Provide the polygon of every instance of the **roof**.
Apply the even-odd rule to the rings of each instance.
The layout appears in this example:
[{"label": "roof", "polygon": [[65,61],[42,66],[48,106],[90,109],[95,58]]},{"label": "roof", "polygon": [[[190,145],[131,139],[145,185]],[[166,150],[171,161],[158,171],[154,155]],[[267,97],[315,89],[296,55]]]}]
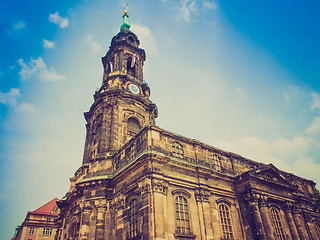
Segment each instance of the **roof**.
[{"label": "roof", "polygon": [[56,198],[52,200],[39,208],[34,211],[33,211],[29,213],[38,214],[54,215],[58,215],[58,213],[54,212],[54,209],[56,205],[56,202],[60,199]]}]

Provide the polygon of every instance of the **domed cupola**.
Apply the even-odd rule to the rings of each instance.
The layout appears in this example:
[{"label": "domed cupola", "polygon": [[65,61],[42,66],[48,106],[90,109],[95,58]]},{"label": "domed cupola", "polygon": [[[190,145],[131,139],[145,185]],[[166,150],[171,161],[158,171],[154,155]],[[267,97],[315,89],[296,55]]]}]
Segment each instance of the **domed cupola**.
[{"label": "domed cupola", "polygon": [[102,59],[103,64],[104,68],[104,74],[103,81],[105,82],[108,77],[115,74],[125,74],[129,76],[134,78],[140,82],[143,82],[143,64],[146,59],[146,55],[143,49],[139,48],[140,42],[137,36],[130,29],[130,25],[127,20],[128,18],[128,13],[125,9],[123,17],[123,22],[120,28],[120,32],[112,38],[111,45],[107,53]]}]

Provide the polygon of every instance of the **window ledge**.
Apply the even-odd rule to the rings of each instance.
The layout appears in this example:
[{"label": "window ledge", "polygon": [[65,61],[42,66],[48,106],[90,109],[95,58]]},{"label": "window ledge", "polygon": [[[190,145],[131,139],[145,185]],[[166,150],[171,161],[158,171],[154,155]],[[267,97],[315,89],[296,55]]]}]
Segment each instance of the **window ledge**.
[{"label": "window ledge", "polygon": [[196,237],[196,235],[192,234],[185,234],[175,233],[174,235],[177,239],[184,240],[195,239]]}]

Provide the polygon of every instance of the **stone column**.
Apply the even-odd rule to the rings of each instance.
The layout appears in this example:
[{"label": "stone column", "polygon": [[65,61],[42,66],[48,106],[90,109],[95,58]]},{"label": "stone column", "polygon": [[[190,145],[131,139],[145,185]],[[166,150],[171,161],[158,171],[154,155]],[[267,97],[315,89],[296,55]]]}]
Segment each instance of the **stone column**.
[{"label": "stone column", "polygon": [[95,239],[98,240],[102,240],[104,239],[105,221],[105,216],[107,208],[107,201],[104,199],[99,200],[95,201],[95,205],[97,206],[97,219],[96,226]]},{"label": "stone column", "polygon": [[254,193],[248,193],[245,197],[246,201],[247,200],[251,215],[252,215],[253,220],[255,227],[256,236],[258,240],[267,240],[261,216],[259,207],[258,206],[258,201],[260,197],[260,194]]},{"label": "stone column", "polygon": [[195,190],[195,195],[199,211],[199,217],[201,230],[201,234],[203,239],[214,239],[212,225],[211,213],[209,203],[210,191],[204,188],[200,188]]},{"label": "stone column", "polygon": [[303,223],[301,213],[301,209],[297,207],[296,206],[293,210],[293,217],[295,225],[296,225],[297,231],[299,235],[301,240],[306,240],[308,239],[306,235],[303,227]]},{"label": "stone column", "polygon": [[[151,200],[150,194],[151,190],[150,185],[148,180],[144,181],[139,183],[139,190],[142,201],[142,204],[141,209],[143,209],[143,211],[141,211],[141,232],[143,236],[143,239],[152,239],[152,235],[153,236],[151,231],[153,223],[152,218],[152,214],[150,210],[152,205]],[[166,212],[164,212],[165,214],[165,219],[167,219]]]},{"label": "stone column", "polygon": [[269,210],[267,205],[268,197],[263,195],[262,195],[260,199],[259,204],[261,215],[266,236],[268,240],[274,240],[272,223],[270,217]]},{"label": "stone column", "polygon": [[82,213],[82,218],[80,230],[80,239],[83,240],[88,240],[89,238],[89,228],[90,218],[92,207],[91,203],[89,201],[85,201],[81,203]]},{"label": "stone column", "polygon": [[124,231],[124,221],[123,216],[125,204],[125,201],[122,195],[121,195],[117,197],[115,201],[115,223],[116,231],[115,236],[116,234],[116,239],[119,240],[124,239],[124,235],[123,237]]},{"label": "stone column", "polygon": [[166,219],[164,217],[164,202],[166,198],[168,185],[167,182],[166,182],[161,179],[153,179],[152,182],[153,191],[154,199],[154,212],[156,221],[155,222],[155,238],[158,239],[165,239],[165,223]]},{"label": "stone column", "polygon": [[293,240],[298,240],[300,239],[299,236],[294,220],[292,214],[292,203],[290,202],[286,202],[284,205],[284,209],[287,220],[289,227],[290,232]]},{"label": "stone column", "polygon": [[311,239],[317,239],[319,238],[314,222],[313,218],[310,214],[305,212],[304,217],[305,220],[307,224],[309,232],[309,237],[311,237]]}]

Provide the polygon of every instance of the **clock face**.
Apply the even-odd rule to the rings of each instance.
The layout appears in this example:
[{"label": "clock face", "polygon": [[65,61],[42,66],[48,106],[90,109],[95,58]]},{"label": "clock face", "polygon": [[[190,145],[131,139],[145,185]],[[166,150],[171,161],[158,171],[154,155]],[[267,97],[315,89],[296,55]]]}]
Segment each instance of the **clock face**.
[{"label": "clock face", "polygon": [[140,90],[135,84],[130,84],[129,86],[129,90],[134,94],[139,94]]}]

